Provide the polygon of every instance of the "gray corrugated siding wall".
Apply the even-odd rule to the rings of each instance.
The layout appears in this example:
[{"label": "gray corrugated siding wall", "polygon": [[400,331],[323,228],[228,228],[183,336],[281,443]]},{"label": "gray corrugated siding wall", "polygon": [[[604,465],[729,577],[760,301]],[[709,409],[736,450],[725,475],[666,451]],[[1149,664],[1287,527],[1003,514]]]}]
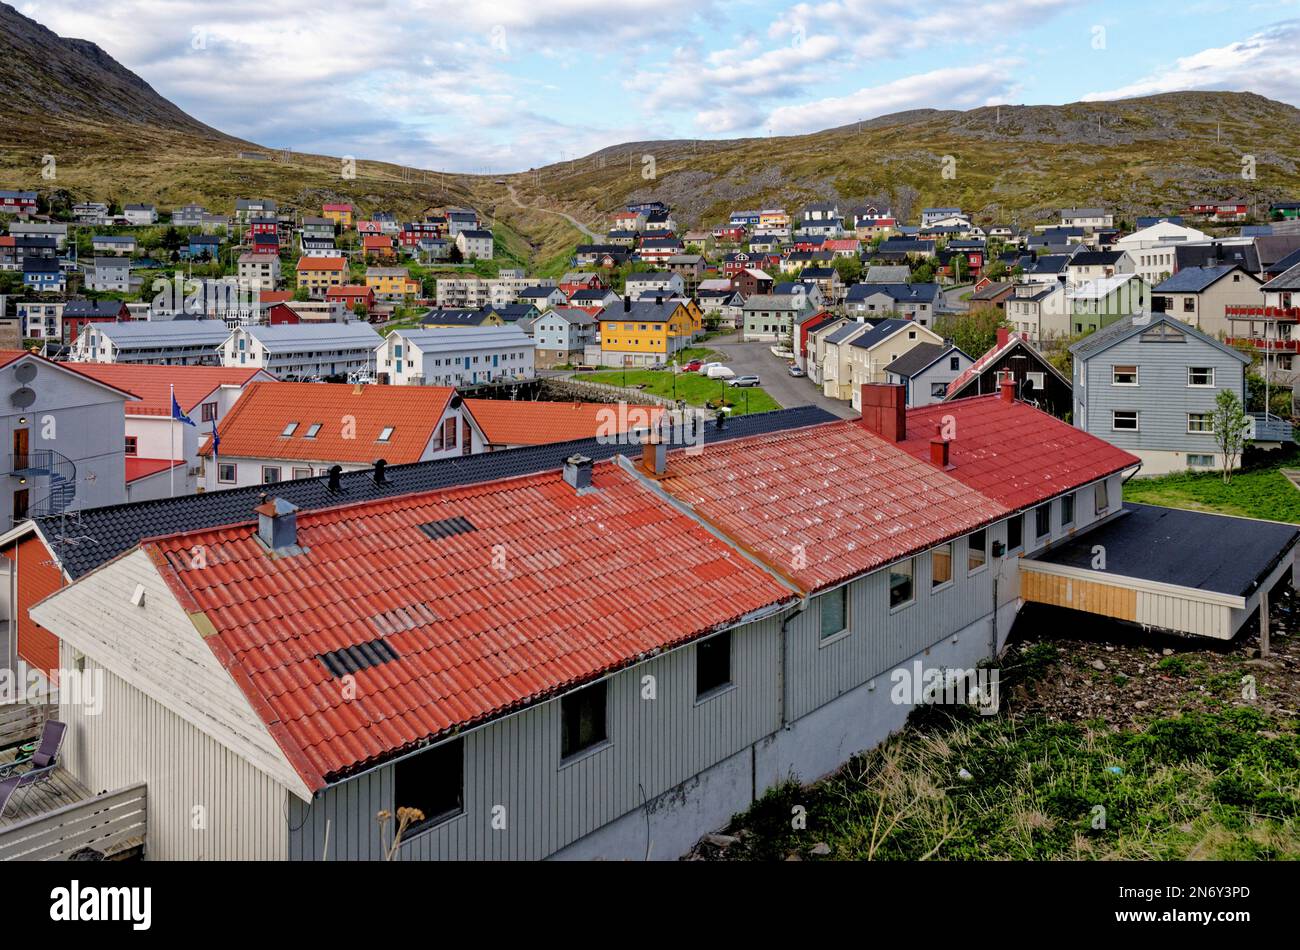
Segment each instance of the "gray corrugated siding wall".
[{"label": "gray corrugated siding wall", "polygon": [[[560,765],[560,705],[557,699],[465,735],[464,814],[409,840],[402,850],[403,859],[535,859],[545,857],[690,778],[778,728],[779,620],[770,618],[732,633],[732,674],[735,687],[696,704],[694,645],[656,658],[609,678],[607,701],[608,746],[565,765]],[[377,858],[382,850],[375,813],[394,808],[391,766],[325,790],[310,807],[294,799],[290,804],[290,858],[319,860],[327,819],[331,819],[329,859]],[[506,807],[507,828],[502,831],[492,829],[492,808],[498,804]],[[641,699],[643,676],[656,676],[656,700]]]},{"label": "gray corrugated siding wall", "polygon": [[[1213,413],[1217,391],[1230,387],[1244,400],[1244,372],[1240,361],[1203,341],[1187,336],[1187,343],[1142,343],[1138,334],[1101,352],[1083,363],[1087,373],[1086,386],[1075,390],[1077,400],[1086,400],[1086,423],[1082,428],[1124,449],[1160,450],[1210,454],[1217,452],[1214,435],[1186,433],[1188,412]],[[1215,368],[1215,388],[1188,388],[1187,369],[1191,366]],[[1112,431],[1113,410],[1138,410],[1140,431]],[[1133,387],[1112,385],[1114,365],[1138,365],[1140,385]],[[1076,380],[1081,363],[1076,359]]]}]

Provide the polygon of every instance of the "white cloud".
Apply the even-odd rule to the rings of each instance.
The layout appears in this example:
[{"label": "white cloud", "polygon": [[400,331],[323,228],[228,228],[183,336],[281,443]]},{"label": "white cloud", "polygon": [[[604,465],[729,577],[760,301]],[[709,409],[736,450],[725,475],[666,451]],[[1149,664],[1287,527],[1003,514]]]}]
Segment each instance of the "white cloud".
[{"label": "white cloud", "polygon": [[967,109],[1005,101],[1016,89],[1015,79],[1008,70],[1013,64],[1008,62],[998,66],[988,65],[946,68],[905,77],[845,95],[776,108],[769,116],[766,125],[776,134],[799,134],[840,126],[886,114],[918,108]]},{"label": "white cloud", "polygon": [[1275,24],[1243,40],[1197,52],[1130,84],[1112,90],[1089,93],[1082,98],[1088,101],[1135,97],[1182,90],[1213,90],[1250,91],[1296,105],[1300,103],[1300,20],[1291,20]]}]

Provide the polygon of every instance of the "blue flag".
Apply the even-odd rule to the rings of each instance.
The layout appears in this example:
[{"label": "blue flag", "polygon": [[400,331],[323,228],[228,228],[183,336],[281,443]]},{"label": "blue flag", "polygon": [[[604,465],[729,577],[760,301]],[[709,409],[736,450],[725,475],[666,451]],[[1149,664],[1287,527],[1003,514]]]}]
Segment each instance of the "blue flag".
[{"label": "blue flag", "polygon": [[180,421],[191,426],[195,426],[195,422],[183,412],[176,399],[173,391],[172,396],[172,419]]},{"label": "blue flag", "polygon": [[220,441],[215,420],[213,420],[211,436],[212,440],[211,448],[214,456],[218,454],[219,443]]}]

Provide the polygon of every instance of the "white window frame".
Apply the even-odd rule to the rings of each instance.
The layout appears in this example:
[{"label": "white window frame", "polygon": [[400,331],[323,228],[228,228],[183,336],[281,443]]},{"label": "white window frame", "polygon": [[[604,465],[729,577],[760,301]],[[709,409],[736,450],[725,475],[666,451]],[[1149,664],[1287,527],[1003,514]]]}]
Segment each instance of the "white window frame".
[{"label": "white window frame", "polygon": [[[1112,386],[1136,387],[1140,385],[1140,367],[1135,364],[1120,364],[1116,365],[1112,365]],[[1133,382],[1120,382],[1117,378],[1120,374],[1121,368],[1126,370],[1131,367],[1132,369]]]},{"label": "white window frame", "polygon": [[[1140,431],[1140,412],[1135,410],[1112,410],[1112,431],[1125,432],[1136,432]],[[1120,427],[1116,424],[1118,414],[1121,413],[1127,414],[1132,413],[1134,424],[1132,427]]]},{"label": "white window frame", "polygon": [[[1190,388],[1214,388],[1216,375],[1214,367],[1195,367],[1189,366],[1187,369],[1187,386]],[[1209,376],[1209,381],[1205,383],[1199,383],[1193,382],[1192,377],[1193,372],[1198,370],[1208,372]]]},{"label": "white window frame", "polygon": [[[1197,413],[1187,413],[1187,428],[1186,430],[1188,434],[1213,434],[1212,422],[1210,413],[1202,412]],[[1194,429],[1192,426],[1192,416],[1198,416],[1202,418],[1204,428]]]}]

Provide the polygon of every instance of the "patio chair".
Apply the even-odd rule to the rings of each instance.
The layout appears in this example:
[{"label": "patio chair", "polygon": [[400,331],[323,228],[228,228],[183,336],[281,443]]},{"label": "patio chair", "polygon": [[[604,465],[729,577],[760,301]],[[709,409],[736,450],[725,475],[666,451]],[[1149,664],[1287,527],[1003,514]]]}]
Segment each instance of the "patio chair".
[{"label": "patio chair", "polygon": [[66,724],[53,720],[46,720],[38,748],[32,757],[24,762],[4,764],[0,769],[0,819],[4,814],[5,808],[21,788],[29,788],[49,781],[59,765],[59,754],[66,731]]}]

